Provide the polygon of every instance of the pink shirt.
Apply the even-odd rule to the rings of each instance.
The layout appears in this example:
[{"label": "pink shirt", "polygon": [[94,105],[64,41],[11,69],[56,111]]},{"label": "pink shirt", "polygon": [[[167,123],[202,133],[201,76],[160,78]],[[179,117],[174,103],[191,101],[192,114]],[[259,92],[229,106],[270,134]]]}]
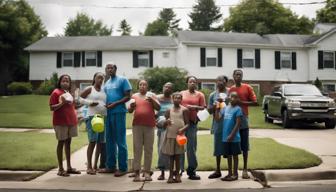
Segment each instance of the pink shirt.
[{"label": "pink shirt", "polygon": [[[181,91],[182,97],[182,103],[181,103],[183,106],[188,108],[187,106],[190,105],[195,105],[203,107],[207,107],[206,106],[205,98],[203,93],[198,91],[194,91],[196,92],[192,94],[188,91],[190,90],[183,90],[185,91]],[[189,109],[189,120],[192,122],[196,122],[197,118],[197,114],[198,110],[191,110]]]},{"label": "pink shirt", "polygon": [[137,93],[133,95],[132,98],[135,99],[136,107],[134,112],[133,125],[147,126],[152,127],[154,128],[156,124],[155,117],[155,112],[152,103],[151,103],[146,100],[145,101],[145,97],[141,98],[139,93]]}]

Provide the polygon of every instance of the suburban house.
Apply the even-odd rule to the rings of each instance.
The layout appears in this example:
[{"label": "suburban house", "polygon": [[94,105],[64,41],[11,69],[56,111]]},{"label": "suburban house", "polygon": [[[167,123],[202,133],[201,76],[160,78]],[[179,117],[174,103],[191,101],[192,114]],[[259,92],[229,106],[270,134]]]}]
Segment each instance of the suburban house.
[{"label": "suburban house", "polygon": [[30,53],[30,71],[29,78],[33,84],[39,83],[50,76],[53,71],[59,74],[67,73],[75,80],[77,87],[85,87],[91,80],[94,73],[98,71],[104,72],[106,62],[113,61],[118,65],[118,74],[123,75],[130,79],[137,79],[140,72],[150,67],[163,67],[174,66],[185,69],[191,74],[199,78],[201,88],[215,89],[215,78],[219,75],[227,75],[230,79],[234,69],[241,68],[244,72],[244,80],[248,82],[261,94],[269,94],[274,85],[285,82],[300,83],[310,83],[318,77],[322,82],[325,90],[334,95],[336,88],[336,27],[320,35],[301,35],[283,34],[261,35],[250,33],[233,33],[217,32],[179,31],[177,37],[139,36],[79,37],[46,37],[26,48]]}]

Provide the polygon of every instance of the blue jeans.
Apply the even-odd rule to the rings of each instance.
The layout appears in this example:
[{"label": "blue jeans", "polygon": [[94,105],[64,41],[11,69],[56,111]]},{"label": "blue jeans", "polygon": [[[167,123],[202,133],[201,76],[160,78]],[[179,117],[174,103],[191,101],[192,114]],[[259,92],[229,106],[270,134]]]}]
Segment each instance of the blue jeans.
[{"label": "blue jeans", "polygon": [[106,168],[109,169],[116,169],[117,160],[118,158],[118,167],[120,171],[124,172],[128,170],[127,164],[128,158],[128,154],[126,140],[126,113],[112,113],[108,111],[106,126]]},{"label": "blue jeans", "polygon": [[169,157],[161,152],[161,148],[163,143],[166,132],[167,131],[163,128],[159,128],[157,129],[157,133],[158,141],[157,139],[158,156],[158,166],[157,164],[158,169],[162,171],[163,170],[169,169]]},{"label": "blue jeans", "polygon": [[[187,171],[186,169],[188,175],[191,176],[196,174],[196,170],[198,166],[197,158],[196,154],[197,146],[197,124],[193,123],[190,123],[190,125],[187,130],[185,134],[187,138],[187,154],[188,166]],[[184,166],[185,156],[183,153],[180,160],[181,170],[184,170]]]}]

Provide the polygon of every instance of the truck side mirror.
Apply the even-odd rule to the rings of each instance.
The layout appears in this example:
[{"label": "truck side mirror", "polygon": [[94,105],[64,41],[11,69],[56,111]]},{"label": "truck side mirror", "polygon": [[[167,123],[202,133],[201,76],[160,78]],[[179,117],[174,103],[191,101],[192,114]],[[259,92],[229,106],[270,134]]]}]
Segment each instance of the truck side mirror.
[{"label": "truck side mirror", "polygon": [[279,92],[275,92],[274,91],[273,96],[282,97],[282,94]]},{"label": "truck side mirror", "polygon": [[325,96],[329,97],[329,93],[327,92],[322,92],[322,95]]}]

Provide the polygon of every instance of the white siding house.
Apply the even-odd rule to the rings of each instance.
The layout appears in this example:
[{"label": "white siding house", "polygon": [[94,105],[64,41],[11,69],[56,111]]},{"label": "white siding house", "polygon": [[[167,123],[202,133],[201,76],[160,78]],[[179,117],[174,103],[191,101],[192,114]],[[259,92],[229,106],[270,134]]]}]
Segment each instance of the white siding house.
[{"label": "white siding house", "polygon": [[185,69],[191,74],[201,79],[201,88],[214,88],[215,78],[219,75],[225,75],[231,78],[234,69],[241,68],[244,72],[244,80],[249,82],[263,94],[268,93],[275,84],[286,82],[308,83],[319,77],[327,91],[335,92],[336,88],[336,27],[323,34],[319,35],[293,35],[287,34],[261,35],[250,33],[202,32],[198,31],[179,31],[177,38],[167,37],[126,36],[117,37],[113,36],[107,37],[46,37],[26,48],[30,53],[30,72],[29,77],[32,82],[40,81],[50,77],[53,71],[59,74],[68,73],[77,83],[90,82],[94,73],[98,71],[104,72],[105,64],[109,61],[114,61],[118,67],[118,74],[125,76],[130,79],[137,79],[140,73],[149,67],[167,67],[174,66]]}]

